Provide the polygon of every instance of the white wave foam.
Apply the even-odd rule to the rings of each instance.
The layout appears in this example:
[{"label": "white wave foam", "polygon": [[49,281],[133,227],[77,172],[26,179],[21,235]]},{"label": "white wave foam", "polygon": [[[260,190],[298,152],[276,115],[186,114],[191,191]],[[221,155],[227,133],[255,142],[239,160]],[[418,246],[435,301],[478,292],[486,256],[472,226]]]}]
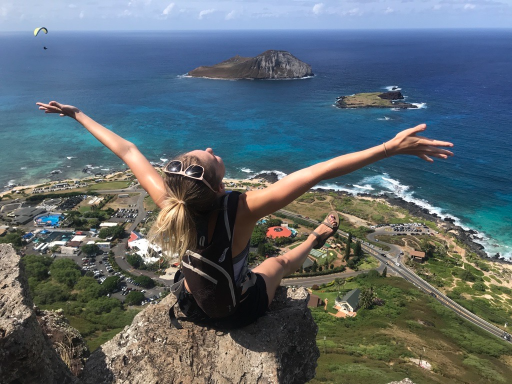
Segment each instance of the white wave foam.
[{"label": "white wave foam", "polygon": [[264,173],[266,174],[275,173],[277,175],[278,179],[279,180],[286,176],[287,176],[287,174],[283,172],[276,170],[265,170],[255,173],[255,175]]},{"label": "white wave foam", "polygon": [[385,86],[384,88],[389,91],[399,91],[403,89],[395,85],[391,85],[393,86]]},{"label": "white wave foam", "polygon": [[7,187],[11,187],[16,185],[16,180],[14,179],[10,180],[9,180],[7,184]]},{"label": "white wave foam", "polygon": [[67,159],[70,160],[75,159],[78,157],[72,156],[68,156]]},{"label": "white wave foam", "polygon": [[377,118],[377,120],[383,121],[387,121],[391,120],[391,118],[387,116],[382,117],[384,118]]},{"label": "white wave foam", "polygon": [[353,186],[358,189],[369,190],[375,190],[371,185],[367,184],[362,186],[360,185],[354,184]]},{"label": "white wave foam", "polygon": [[402,110],[399,108],[391,108],[391,112],[392,111],[396,112]]},{"label": "white wave foam", "polygon": [[164,158],[160,158],[160,161],[163,163],[167,163],[169,160],[170,159]]},{"label": "white wave foam", "polygon": [[101,171],[106,171],[107,172],[111,170],[108,168],[102,168]]},{"label": "white wave foam", "polygon": [[25,167],[21,167],[20,170],[26,170],[27,169],[26,165]]},{"label": "white wave foam", "polygon": [[253,173],[254,171],[248,168],[240,168],[241,171],[245,173]]},{"label": "white wave foam", "polygon": [[411,103],[411,104],[416,106],[419,109],[426,109],[427,107],[426,103]]}]

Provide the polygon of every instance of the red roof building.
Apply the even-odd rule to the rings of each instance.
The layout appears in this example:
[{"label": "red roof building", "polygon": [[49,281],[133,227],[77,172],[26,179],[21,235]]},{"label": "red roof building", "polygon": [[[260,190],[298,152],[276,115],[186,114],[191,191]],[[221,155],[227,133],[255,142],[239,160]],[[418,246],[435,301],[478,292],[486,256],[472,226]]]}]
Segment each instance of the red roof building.
[{"label": "red roof building", "polygon": [[266,234],[267,237],[274,239],[280,237],[291,237],[292,233],[288,228],[279,226],[275,226],[269,228]]}]

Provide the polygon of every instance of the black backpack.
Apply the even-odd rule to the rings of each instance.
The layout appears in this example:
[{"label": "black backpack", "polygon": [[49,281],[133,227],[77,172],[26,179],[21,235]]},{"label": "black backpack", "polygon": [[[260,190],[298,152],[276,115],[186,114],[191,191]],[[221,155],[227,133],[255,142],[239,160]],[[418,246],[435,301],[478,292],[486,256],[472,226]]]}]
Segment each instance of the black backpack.
[{"label": "black backpack", "polygon": [[[187,317],[191,317],[200,320],[225,318],[235,313],[240,300],[241,288],[237,287],[234,277],[232,254],[232,237],[240,193],[235,191],[223,196],[221,202],[221,209],[218,214],[216,225],[211,243],[205,247],[201,246],[205,239],[198,238],[198,248],[194,251],[187,251],[181,260],[181,277],[171,288],[172,293],[177,296],[180,307]],[[183,283],[184,276],[194,299],[189,298]],[[199,307],[200,311],[190,309],[195,303]],[[173,316],[173,308],[171,308],[171,319]]]}]

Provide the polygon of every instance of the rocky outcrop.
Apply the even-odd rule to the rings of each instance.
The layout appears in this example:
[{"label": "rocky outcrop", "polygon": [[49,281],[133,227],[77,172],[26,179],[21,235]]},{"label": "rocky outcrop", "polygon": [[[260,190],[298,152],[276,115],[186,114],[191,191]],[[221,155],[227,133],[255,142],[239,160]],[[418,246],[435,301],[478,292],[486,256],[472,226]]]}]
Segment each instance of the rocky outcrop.
[{"label": "rocky outcrop", "polygon": [[74,376],[78,376],[84,368],[85,362],[89,355],[89,351],[85,341],[80,333],[74,328],[70,326],[68,321],[62,314],[62,309],[55,311],[41,311],[37,308],[35,308],[37,319],[44,333],[50,340],[53,347],[71,371]]},{"label": "rocky outcrop", "polygon": [[381,92],[360,93],[348,96],[341,96],[336,99],[335,105],[339,108],[345,109],[348,108],[392,108],[405,109],[418,108],[418,106],[414,104],[402,102],[404,97],[399,90],[381,93]]},{"label": "rocky outcrop", "polygon": [[401,93],[400,91],[388,91],[390,92],[385,92],[378,95],[379,98],[387,100],[400,100],[404,99],[404,97]]},{"label": "rocky outcrop", "polygon": [[304,289],[283,288],[279,290],[268,314],[253,324],[242,329],[224,332],[182,321],[183,330],[170,327],[168,310],[174,299],[170,295],[160,304],[147,308],[136,316],[131,326],[127,328],[92,354],[86,365],[83,377],[84,383],[92,384],[103,383],[265,383],[304,383],[313,378],[319,353],[316,343],[317,328],[307,307],[308,292]]},{"label": "rocky outcrop", "polygon": [[10,245],[0,244],[0,383],[75,383],[76,379],[53,348],[51,343],[45,336],[36,318],[28,290],[28,285],[19,257]]},{"label": "rocky outcrop", "polygon": [[279,180],[278,175],[274,172],[265,172],[256,175],[250,178],[250,180],[263,180],[272,184],[278,181]]},{"label": "rocky outcrop", "polygon": [[218,64],[211,66],[201,66],[189,72],[188,75],[194,77],[199,77],[223,79],[291,79],[308,77],[313,75],[311,66],[303,62],[288,52],[286,51],[268,50],[255,57],[242,57],[238,55]]},{"label": "rocky outcrop", "polygon": [[[10,245],[0,245],[0,383],[95,383],[300,383],[305,383],[314,377],[319,351],[316,345],[317,327],[307,306],[308,294],[304,288],[280,288],[268,313],[253,324],[242,329],[225,332],[183,321],[183,329],[171,328],[168,312],[174,298],[169,296],[157,305],[149,306],[135,317],[133,323],[91,355],[78,379],[74,377],[60,356],[79,363],[87,353],[80,338],[67,324],[58,313],[39,311],[39,324],[28,291],[28,286],[19,258]],[[70,364],[72,368],[79,371],[81,366]],[[63,354],[62,345],[67,340]],[[45,333],[51,336],[51,341]]]}]

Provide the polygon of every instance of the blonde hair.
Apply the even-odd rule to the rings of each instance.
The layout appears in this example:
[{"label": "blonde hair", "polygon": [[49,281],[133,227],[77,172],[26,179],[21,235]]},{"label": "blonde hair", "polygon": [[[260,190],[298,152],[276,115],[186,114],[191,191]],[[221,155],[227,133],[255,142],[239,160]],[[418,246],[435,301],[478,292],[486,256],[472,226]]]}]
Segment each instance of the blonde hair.
[{"label": "blonde hair", "polygon": [[[197,243],[196,219],[217,208],[217,194],[207,187],[202,181],[175,174],[163,174],[167,191],[167,197],[159,214],[148,235],[150,241],[159,245],[162,249],[164,256],[171,257],[178,255],[180,260],[187,250],[195,250]],[[204,177],[214,189],[217,189],[220,183],[214,169],[206,164],[202,164],[197,157],[185,154],[178,157],[177,160],[181,160],[183,169],[192,164],[202,165],[205,170]]]}]

